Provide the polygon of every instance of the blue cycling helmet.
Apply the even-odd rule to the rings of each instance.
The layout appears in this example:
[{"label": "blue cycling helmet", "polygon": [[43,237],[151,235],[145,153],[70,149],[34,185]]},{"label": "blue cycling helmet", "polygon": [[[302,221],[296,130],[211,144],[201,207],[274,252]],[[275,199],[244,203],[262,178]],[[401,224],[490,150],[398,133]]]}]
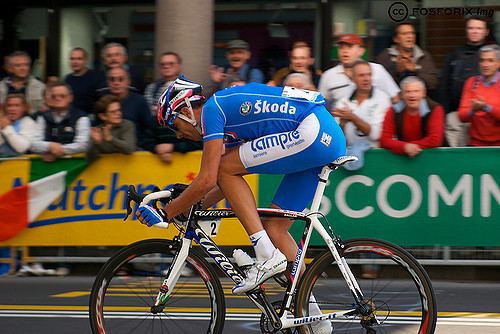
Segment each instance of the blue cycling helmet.
[{"label": "blue cycling helmet", "polygon": [[[182,74],[174,80],[162,94],[158,101],[156,114],[159,125],[167,126],[175,130],[173,123],[177,117],[191,124],[201,133],[201,128],[195,119],[191,103],[197,101],[204,100],[204,97],[201,95],[202,91],[202,86],[195,82],[191,81]],[[191,117],[186,116],[180,113],[180,111],[183,107],[187,107],[190,111]]]}]

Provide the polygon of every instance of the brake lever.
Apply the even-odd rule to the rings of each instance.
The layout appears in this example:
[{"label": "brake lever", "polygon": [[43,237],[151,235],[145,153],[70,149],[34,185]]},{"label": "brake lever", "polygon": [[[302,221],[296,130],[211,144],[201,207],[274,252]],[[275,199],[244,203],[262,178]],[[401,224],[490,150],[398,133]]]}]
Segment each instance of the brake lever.
[{"label": "brake lever", "polygon": [[145,196],[146,195],[142,195],[138,194],[133,184],[128,186],[127,195],[127,210],[126,215],[122,221],[126,221],[129,216],[132,212],[131,202],[133,201],[139,204],[141,203]]}]

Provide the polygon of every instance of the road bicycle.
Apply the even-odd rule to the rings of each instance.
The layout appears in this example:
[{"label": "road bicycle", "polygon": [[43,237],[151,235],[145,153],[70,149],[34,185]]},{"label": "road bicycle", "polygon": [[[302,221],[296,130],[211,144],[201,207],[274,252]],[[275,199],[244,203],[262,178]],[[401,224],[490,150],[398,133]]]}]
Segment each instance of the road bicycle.
[{"label": "road bicycle", "polygon": [[[337,236],[330,225],[321,223],[320,203],[331,171],[357,158],[345,155],[322,168],[314,198],[308,213],[276,209],[257,209],[262,218],[276,217],[304,222],[305,226],[295,260],[289,266],[289,272],[275,279],[286,288],[280,300],[271,301],[264,284],[245,294],[261,312],[259,327],[262,333],[314,333],[313,324],[322,321],[331,321],[334,333],[408,333],[429,334],[434,332],[437,319],[436,301],[430,280],[424,269],[412,255],[402,248],[385,241],[372,239],[356,239],[344,241]],[[172,223],[180,232],[172,239],[153,239],[140,241],[125,247],[106,262],[95,279],[90,298],[90,322],[93,333],[222,333],[226,317],[231,318],[236,309],[227,313],[224,293],[231,294],[230,287],[244,280],[244,272],[226,256],[210,237],[211,231],[201,226],[210,220],[209,229],[216,229],[215,219],[236,218],[235,213],[229,209],[202,209],[200,202],[191,208],[186,222]],[[131,185],[128,192],[128,204],[127,216],[131,213],[130,202],[135,201],[141,205],[178,196],[179,190],[165,190],[139,196]],[[301,272],[313,231],[317,231],[328,248],[319,255]],[[321,310],[321,314],[312,314],[309,310],[314,302]],[[220,283],[222,274],[229,278],[229,282]],[[161,223],[159,227],[168,228],[169,223]],[[193,248],[193,240],[198,246]]]}]

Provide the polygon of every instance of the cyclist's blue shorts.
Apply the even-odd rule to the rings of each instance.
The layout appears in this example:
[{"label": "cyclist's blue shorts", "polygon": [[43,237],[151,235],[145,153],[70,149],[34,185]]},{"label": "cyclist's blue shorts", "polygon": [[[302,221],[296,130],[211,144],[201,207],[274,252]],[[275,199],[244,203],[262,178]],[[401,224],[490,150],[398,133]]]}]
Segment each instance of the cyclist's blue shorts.
[{"label": "cyclist's blue shorts", "polygon": [[331,162],[340,156],[345,155],[346,147],[345,137],[331,114],[322,106],[317,106],[314,111],[301,122],[295,130],[263,136],[240,146],[239,153],[241,161],[249,173],[266,174],[286,174],[281,183],[272,202],[284,210],[303,211],[312,200],[319,178],[319,174],[323,166]]}]

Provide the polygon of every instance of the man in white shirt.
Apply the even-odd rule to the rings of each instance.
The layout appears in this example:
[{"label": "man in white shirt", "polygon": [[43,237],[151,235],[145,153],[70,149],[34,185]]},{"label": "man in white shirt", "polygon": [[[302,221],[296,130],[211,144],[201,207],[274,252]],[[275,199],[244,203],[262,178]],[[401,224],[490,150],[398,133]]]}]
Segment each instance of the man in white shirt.
[{"label": "man in white shirt", "polygon": [[[336,102],[343,98],[349,98],[355,89],[355,84],[352,80],[352,66],[356,61],[360,60],[365,50],[363,40],[356,34],[345,34],[340,36],[337,42],[339,46],[339,56],[340,64],[324,72],[319,83],[319,90],[328,102],[330,106],[330,111],[334,107]],[[400,89],[391,76],[382,65],[369,62],[371,69],[373,86],[377,87],[391,97],[393,103],[398,102]]]},{"label": "man in white shirt", "polygon": [[352,65],[352,79],[356,86],[356,88],[350,97],[342,97],[336,104],[332,112],[339,122],[345,134],[348,154],[356,155],[359,160],[355,163],[348,164],[347,169],[357,169],[363,166],[363,153],[370,148],[378,146],[382,125],[386,112],[391,105],[390,97],[384,91],[372,85],[372,69],[369,63],[360,59]]}]

